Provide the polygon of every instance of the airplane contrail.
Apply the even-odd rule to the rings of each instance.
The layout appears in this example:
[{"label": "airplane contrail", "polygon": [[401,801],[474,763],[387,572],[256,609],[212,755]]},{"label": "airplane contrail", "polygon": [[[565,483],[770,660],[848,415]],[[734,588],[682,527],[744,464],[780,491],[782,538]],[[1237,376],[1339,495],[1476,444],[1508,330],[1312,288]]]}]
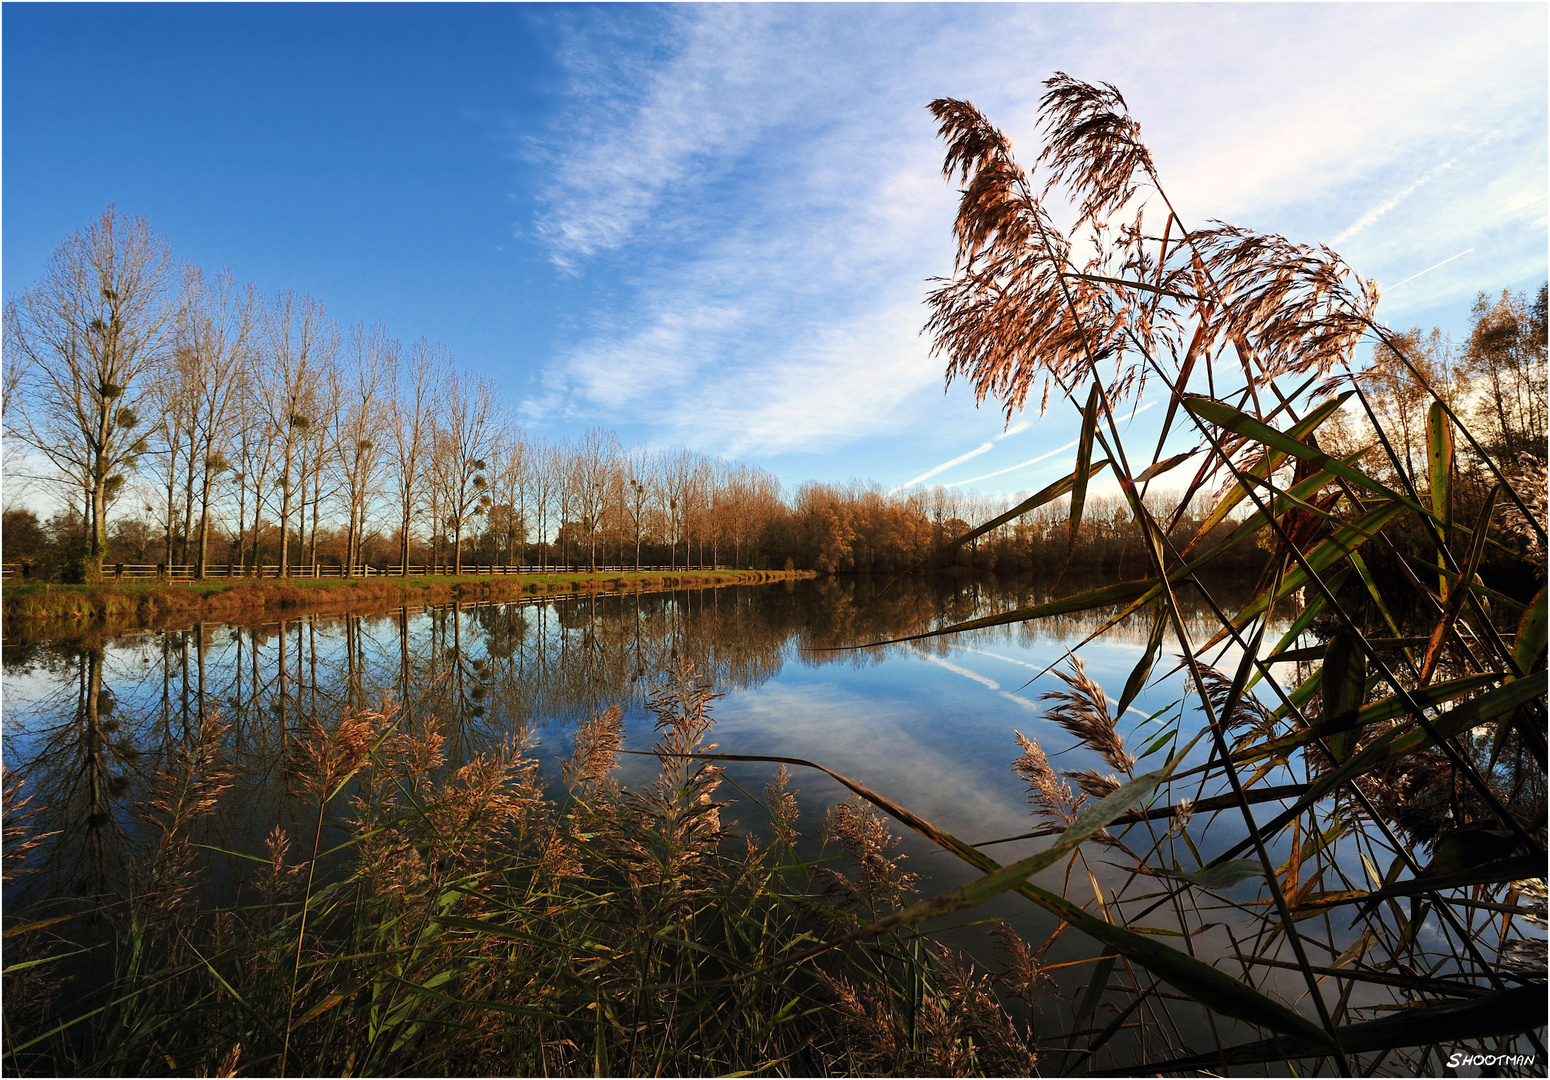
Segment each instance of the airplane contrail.
[{"label": "airplane contrail", "polygon": [[1391,291],[1399,286],[1412,281],[1460,257],[1474,251],[1476,247],[1472,247],[1438,263],[1393,285],[1382,288],[1385,293]]},{"label": "airplane contrail", "polygon": [[994,442],[985,442],[977,448],[946,462],[934,467],[889,491],[889,495],[914,485],[954,466],[989,451],[994,446]]}]

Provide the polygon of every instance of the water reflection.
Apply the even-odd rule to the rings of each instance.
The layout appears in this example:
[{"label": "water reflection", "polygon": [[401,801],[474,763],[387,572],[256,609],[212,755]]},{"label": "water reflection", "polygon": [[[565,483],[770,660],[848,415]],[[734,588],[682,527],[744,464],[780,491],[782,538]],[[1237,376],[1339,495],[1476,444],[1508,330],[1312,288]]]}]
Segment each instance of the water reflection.
[{"label": "water reflection", "polygon": [[[781,585],[522,603],[465,604],[364,614],[307,616],[255,626],[204,624],[184,630],[124,635],[110,641],[18,645],[5,647],[4,759],[24,777],[42,830],[54,833],[21,883],[27,898],[100,895],[120,890],[130,858],[148,842],[135,810],[176,748],[219,713],[234,783],[200,840],[216,850],[256,853],[274,824],[295,826],[300,808],[284,766],[302,721],[397,701],[410,715],[435,715],[442,723],[450,769],[520,728],[534,730],[546,768],[566,752],[576,720],[617,703],[624,707],[636,748],[650,744],[642,705],[661,668],[680,656],[690,658],[728,697],[718,705],[718,738],[725,749],[816,758],[896,795],[945,826],[980,838],[1020,831],[1027,819],[1020,788],[1009,770],[1012,728],[1039,731],[1038,685],[1024,685],[1099,625],[1093,613],[867,649],[848,648],[1047,600],[1055,585],[934,579],[883,582],[827,579]],[[1139,653],[1149,625],[1136,619],[1111,630],[1088,655],[1090,672],[1117,690]],[[808,811],[839,795],[824,782],[807,780]],[[1144,714],[1178,691],[1165,684],[1137,701]],[[1078,751],[1062,767],[1088,765]],[[1068,579],[1057,596],[1082,588]]]}]

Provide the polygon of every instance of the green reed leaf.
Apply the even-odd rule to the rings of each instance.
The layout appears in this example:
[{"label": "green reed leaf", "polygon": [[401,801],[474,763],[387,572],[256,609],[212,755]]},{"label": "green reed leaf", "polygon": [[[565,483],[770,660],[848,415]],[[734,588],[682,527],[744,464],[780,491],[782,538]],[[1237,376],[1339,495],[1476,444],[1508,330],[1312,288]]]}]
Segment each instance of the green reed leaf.
[{"label": "green reed leaf", "polygon": [[862,940],[901,929],[991,900],[1015,888],[1031,876],[1057,863],[1131,807],[1146,801],[1161,783],[1171,775],[1185,755],[1204,736],[1204,731],[1159,769],[1129,781],[1104,797],[1093,802],[1049,848],[991,872],[980,878],[919,902],[832,942],[830,946]]},{"label": "green reed leaf", "polygon": [[1158,876],[1184,881],[1207,889],[1216,890],[1228,888],[1252,877],[1264,875],[1264,866],[1259,860],[1230,860],[1219,864],[1212,865],[1191,873],[1157,870]]},{"label": "green reed leaf", "polygon": [[[1322,403],[1285,433],[1285,437],[1298,445],[1343,404],[1351,394],[1348,392]],[[1196,539],[1203,537],[1224,520],[1233,507],[1247,495],[1247,485],[1242,481],[1235,481],[1220,500],[1197,531]],[[1273,450],[1244,472],[1248,476],[1265,480],[1286,460],[1286,450]],[[1212,400],[1184,394],[1184,405],[1193,413],[1200,415],[1193,406],[1195,402]]]},{"label": "green reed leaf", "polygon": [[1064,614],[1127,603],[1156,590],[1156,583],[1148,579],[1140,579],[1103,587],[1056,600],[990,616],[969,620],[940,629],[903,637],[872,642],[867,645],[879,645],[912,641],[987,627],[1028,621],[1053,615]]},{"label": "green reed leaf", "polygon": [[[1444,611],[1428,642],[1421,668],[1420,680],[1423,684],[1427,682],[1440,659],[1442,647],[1448,633],[1461,614],[1469,593],[1467,588],[1461,587],[1452,591],[1445,605]],[[1496,486],[1489,492],[1477,518],[1468,557],[1461,575],[1461,581],[1466,584],[1475,580],[1483,557],[1491,520],[1502,487]]]},{"label": "green reed leaf", "polygon": [[[1010,521],[1020,517],[1072,491],[1078,474],[1074,473],[1052,483],[1004,513],[951,540],[906,572],[910,572],[949,552],[958,548]],[[1091,466],[1089,475],[1094,476],[1110,465],[1109,459],[1103,459]]]},{"label": "green reed leaf", "polygon": [[[1288,1035],[1298,1035],[1327,1046],[1328,1035],[1314,1023],[1261,992],[1204,961],[1146,936],[1098,917],[1063,897],[1024,880],[1014,890],[1062,919],[1081,932],[1115,949],[1123,956],[1214,1012]],[[807,759],[768,755],[696,754],[687,756],[717,760],[777,763],[816,769],[984,873],[993,875],[1003,867],[978,849],[866,786]],[[1172,768],[1194,745],[1193,741],[1164,768]],[[780,962],[793,963],[814,954],[811,950]]]},{"label": "green reed leaf", "polygon": [[1100,383],[1095,379],[1084,411],[1070,503],[1068,552],[1074,550],[1081,521],[1089,477],[1092,470],[1090,465],[1100,399]]},{"label": "green reed leaf", "polygon": [[1175,455],[1151,465],[1133,479],[1133,483],[1140,484],[1171,471],[1175,467],[1195,455],[1196,451],[1187,451]]},{"label": "green reed leaf", "polygon": [[1226,404],[1204,396],[1190,395],[1185,398],[1185,407],[1196,416],[1286,454],[1328,470],[1336,476],[1428,516],[1429,510],[1397,493],[1379,481],[1333,457],[1292,437],[1291,432],[1280,432]]},{"label": "green reed leaf", "polygon": [[[1343,561],[1361,545],[1381,531],[1403,508],[1400,503],[1389,502],[1372,509],[1319,543],[1303,557],[1308,569],[1299,564],[1292,566],[1282,577],[1279,588],[1269,586],[1244,607],[1233,619],[1233,626],[1240,628],[1311,581],[1309,573],[1321,574]],[[1224,627],[1205,643],[1209,647],[1228,637],[1230,630]]]},{"label": "green reed leaf", "polygon": [[[1423,1008],[1408,1008],[1382,1018],[1339,1028],[1335,1031],[1342,1049],[1348,1053],[1374,1053],[1406,1047],[1456,1043],[1524,1033],[1543,1025],[1547,1008],[1547,989],[1544,982]],[[1128,1075],[1174,1073],[1199,1068],[1256,1064],[1303,1057],[1328,1056],[1328,1043],[1296,1039],[1272,1039],[1227,1048],[1196,1056],[1151,1062],[1103,1074]]]},{"label": "green reed leaf", "polygon": [[[1287,752],[1314,739],[1330,736],[1346,729],[1344,725],[1349,722],[1351,731],[1359,733],[1363,728],[1406,715],[1408,708],[1401,697],[1393,696],[1360,706],[1355,715],[1336,724],[1322,722],[1280,738],[1252,747],[1233,757],[1235,762],[1245,763]],[[1501,676],[1488,673],[1451,680],[1411,691],[1410,697],[1422,708],[1431,708],[1455,699],[1496,685]],[[1316,691],[1322,684],[1325,670],[1321,669],[1307,680]],[[1290,695],[1297,704],[1312,697],[1312,690],[1299,696],[1296,690]]]},{"label": "green reed leaf", "polygon": [[1110,947],[1105,949],[1099,961],[1095,966],[1086,990],[1073,1016],[1072,1029],[1077,1030],[1082,1028],[1087,1018],[1093,1014],[1101,1000],[1118,959],[1118,950]]},{"label": "green reed leaf", "polygon": [[[1309,784],[1308,790],[1295,804],[1260,829],[1261,835],[1274,835],[1334,789],[1386,762],[1416,751],[1430,744],[1433,738],[1424,730],[1395,727],[1359,752],[1343,765],[1324,774]],[[1546,693],[1546,672],[1540,672],[1497,687],[1458,706],[1430,722],[1439,738],[1450,738],[1511,712]],[[1249,839],[1238,842],[1213,861],[1220,862],[1230,859],[1249,846]],[[1420,704],[1420,691],[1410,694]]]},{"label": "green reed leaf", "polygon": [[[1441,401],[1434,401],[1429,409],[1426,430],[1431,499],[1434,512],[1441,524],[1443,543],[1449,543],[1453,516],[1452,473],[1455,449],[1453,432]],[[1446,598],[1447,578],[1439,578],[1439,593]],[[1445,560],[1439,551],[1438,558],[1439,566],[1446,566]]]},{"label": "green reed leaf", "polygon": [[1321,908],[1414,895],[1443,890],[1502,883],[1546,876],[1548,863],[1544,854],[1535,855],[1521,855],[1490,861],[1480,865],[1438,874],[1426,874],[1386,886],[1374,892],[1354,891],[1347,895],[1334,895],[1321,902],[1315,900],[1299,905],[1304,908]]},{"label": "green reed leaf", "polygon": [[1323,704],[1323,721],[1333,733],[1328,740],[1329,751],[1337,762],[1345,760],[1354,748],[1356,735],[1353,731],[1366,689],[1367,675],[1366,655],[1358,646],[1354,635],[1345,630],[1330,640],[1324,657]]},{"label": "green reed leaf", "polygon": [[1142,656],[1128,678],[1115,710],[1116,719],[1122,717],[1144,687],[1152,671],[1161,648],[1168,623],[1167,611],[1159,605],[1148,641]]},{"label": "green reed leaf", "polygon": [[1542,586],[1533,599],[1519,624],[1514,645],[1514,661],[1521,672],[1529,673],[1544,666],[1547,652],[1547,610],[1546,587]]}]

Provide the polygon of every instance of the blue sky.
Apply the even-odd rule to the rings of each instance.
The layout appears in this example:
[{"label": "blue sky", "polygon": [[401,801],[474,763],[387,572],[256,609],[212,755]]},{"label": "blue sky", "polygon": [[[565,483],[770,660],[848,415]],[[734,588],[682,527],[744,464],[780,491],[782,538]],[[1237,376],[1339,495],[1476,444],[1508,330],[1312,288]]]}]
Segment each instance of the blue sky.
[{"label": "blue sky", "polygon": [[1547,274],[1547,30],[1545,5],[961,5],[943,6],[87,5],[7,3],[3,9],[3,277],[7,297],[35,282],[54,244],[109,203],[144,216],[190,260],[253,280],[266,294],[290,286],[316,295],[342,323],[383,321],[396,336],[445,341],[463,367],[491,376],[531,430],[553,439],[608,424],[626,441],[678,445],[758,462],[792,485],[804,479],[963,483],[988,493],[1030,490],[1066,471],[1074,426],[1060,409],[1012,426],[959,385],[943,396],[942,365],[921,335],[928,278],[950,272],[953,199],[925,103],[939,95],[972,99],[1031,156],[1039,82],[1056,69],[1123,90],[1185,220],[1219,219],[1331,245],[1387,288],[1380,315],[1392,325],[1461,329],[1476,291],[1535,287]]}]

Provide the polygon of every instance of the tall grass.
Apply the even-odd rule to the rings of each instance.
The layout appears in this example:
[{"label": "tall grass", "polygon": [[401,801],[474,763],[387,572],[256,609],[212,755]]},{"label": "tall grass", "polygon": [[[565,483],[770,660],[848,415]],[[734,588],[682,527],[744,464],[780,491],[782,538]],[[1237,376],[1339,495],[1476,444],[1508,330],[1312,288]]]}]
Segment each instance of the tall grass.
[{"label": "tall grass", "polygon": [[[1022,871],[1049,865],[1038,857],[1006,869],[920,820],[913,825],[986,873],[959,893],[979,901],[1013,887],[1106,948],[1072,1020],[1101,1029],[1068,1037],[1093,1054],[1127,1023],[1138,1032],[1129,1071],[1268,1065],[1278,1069],[1414,1073],[1442,1068],[1448,1046],[1532,1055],[1531,1071],[1544,1069],[1545,712],[1544,469],[1505,468],[1487,453],[1374,314],[1379,294],[1331,252],[1217,223],[1193,228],[1176,214],[1119,91],[1058,75],[1047,82],[1037,174],[1015,161],[1009,140],[969,103],[942,98],[931,105],[947,147],[944,174],[961,182],[956,273],[932,292],[929,328],[950,372],[1016,412],[1042,384],[1042,409],[1063,399],[1082,419],[1075,469],[1006,517],[1067,497],[1074,539],[1091,477],[1111,469],[1144,543],[1149,572],[1135,579],[1009,613],[940,628],[923,637],[1091,610],[1153,626],[1149,644],[1115,705],[1073,659],[1050,715],[1121,774],[1056,773],[1040,745],[1021,736],[1018,767],[1056,851],[1086,824],[1093,843],[1062,855],[1068,878],[1097,854],[1130,872],[1084,907],[1032,885]],[[1419,489],[1374,414],[1352,354],[1363,339],[1389,349],[1430,399],[1427,483]],[[1170,651],[1187,674],[1191,693],[1149,720],[1139,746],[1127,746],[1116,723]],[[1241,544],[1267,544],[1273,557],[1251,601],[1234,611],[1218,605],[1204,575]],[[1168,399],[1161,433],[1138,452],[1124,443],[1123,424],[1149,385]],[[1374,444],[1337,457],[1320,448],[1321,429],[1345,409],[1367,422]],[[1526,604],[1480,580],[1486,549],[1504,553],[1539,590]],[[1150,481],[1188,466],[1194,473],[1173,521],[1158,521],[1145,498]],[[1204,763],[1132,779],[1145,762],[1162,760],[1197,725],[1210,748]],[[1206,1006],[1211,1037],[1204,1047],[1180,1036],[1178,999]],[[1192,633],[1178,594],[1187,589],[1203,598],[1216,626],[1204,641]],[[1488,478],[1486,496],[1467,517],[1453,482],[1463,467]],[[1180,540],[1173,526],[1196,500],[1210,509],[1195,536]],[[1176,945],[1130,928],[1166,913]],[[1403,588],[1380,587],[1371,566],[1378,559],[1399,573]],[[1235,841],[1207,846],[1206,831],[1223,814]],[[890,925],[910,925],[942,908],[927,900]],[[1261,1029],[1263,1041],[1217,1024],[1224,1015]],[[1090,826],[1135,822],[1117,835]]]},{"label": "tall grass", "polygon": [[[894,935],[802,965],[785,961],[896,906],[909,885],[881,816],[861,802],[835,808],[823,837],[801,837],[789,773],[782,767],[748,808],[762,816],[753,832],[733,834],[721,767],[694,757],[712,750],[711,689],[684,664],[653,695],[659,775],[632,791],[612,779],[624,733],[617,707],[582,724],[557,799],[547,793],[526,735],[519,733],[455,770],[445,764],[440,725],[388,709],[306,721],[295,738],[286,776],[304,812],[270,834],[264,852],[210,852],[200,830],[230,788],[217,718],[182,744],[139,812],[156,839],[122,895],[84,907],[7,915],[5,1068],[17,1074],[368,1075],[606,1075],[932,1071],[943,1061],[969,1073],[1033,1067],[1026,1026],[1009,1020],[986,981],[952,953]],[[206,907],[209,855],[236,857],[245,865],[233,903]],[[16,867],[32,842],[20,793],[8,787],[7,856]]]}]

